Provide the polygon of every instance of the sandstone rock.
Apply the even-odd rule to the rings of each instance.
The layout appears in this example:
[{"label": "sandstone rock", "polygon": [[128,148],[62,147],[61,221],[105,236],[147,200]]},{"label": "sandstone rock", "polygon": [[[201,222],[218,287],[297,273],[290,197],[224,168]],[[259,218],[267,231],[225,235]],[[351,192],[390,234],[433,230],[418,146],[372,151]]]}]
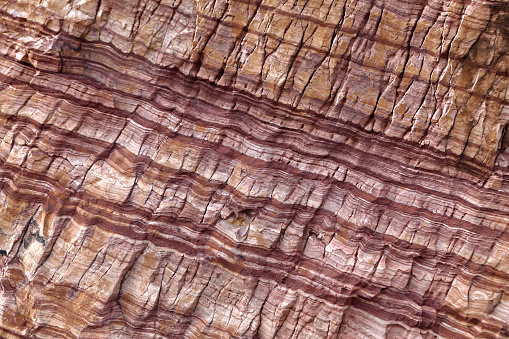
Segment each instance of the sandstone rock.
[{"label": "sandstone rock", "polygon": [[505,338],[509,336],[509,80],[509,1],[331,1],[153,0],[125,1],[99,0],[0,1],[0,338],[252,338]]}]

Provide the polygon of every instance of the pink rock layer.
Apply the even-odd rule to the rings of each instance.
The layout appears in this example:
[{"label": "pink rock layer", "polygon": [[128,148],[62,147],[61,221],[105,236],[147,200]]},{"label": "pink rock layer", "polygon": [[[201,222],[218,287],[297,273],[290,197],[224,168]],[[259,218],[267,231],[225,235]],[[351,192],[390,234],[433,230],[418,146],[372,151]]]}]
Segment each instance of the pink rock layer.
[{"label": "pink rock layer", "polygon": [[300,2],[266,1],[148,0],[0,1],[0,337],[7,338],[509,338],[509,136],[506,129],[509,121],[509,3],[505,1],[312,1]]}]

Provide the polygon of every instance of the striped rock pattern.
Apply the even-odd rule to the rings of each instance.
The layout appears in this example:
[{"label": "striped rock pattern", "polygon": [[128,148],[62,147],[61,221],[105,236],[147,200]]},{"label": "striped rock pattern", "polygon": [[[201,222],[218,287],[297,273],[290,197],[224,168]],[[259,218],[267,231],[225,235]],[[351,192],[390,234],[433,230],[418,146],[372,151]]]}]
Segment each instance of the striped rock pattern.
[{"label": "striped rock pattern", "polygon": [[304,1],[268,0],[0,0],[0,338],[509,338],[509,132],[509,2],[505,0],[310,0]]}]

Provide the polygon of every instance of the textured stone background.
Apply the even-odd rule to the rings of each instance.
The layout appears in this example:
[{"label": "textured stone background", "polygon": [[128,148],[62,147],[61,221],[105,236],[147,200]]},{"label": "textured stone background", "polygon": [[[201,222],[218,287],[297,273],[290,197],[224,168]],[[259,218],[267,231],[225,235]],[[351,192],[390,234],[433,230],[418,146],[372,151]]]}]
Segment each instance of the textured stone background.
[{"label": "textured stone background", "polygon": [[0,1],[0,337],[5,338],[372,338],[509,338],[509,132],[509,1],[370,1],[180,0],[80,0]]}]

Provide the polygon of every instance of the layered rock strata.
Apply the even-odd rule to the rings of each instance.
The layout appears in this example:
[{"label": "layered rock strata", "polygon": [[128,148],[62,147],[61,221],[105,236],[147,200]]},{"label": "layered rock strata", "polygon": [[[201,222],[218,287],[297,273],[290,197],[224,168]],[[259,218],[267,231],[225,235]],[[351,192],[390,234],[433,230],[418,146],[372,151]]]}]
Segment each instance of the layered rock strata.
[{"label": "layered rock strata", "polygon": [[509,138],[507,127],[509,120],[509,1],[429,1],[335,0],[331,1],[161,0],[114,1],[110,0],[0,1],[0,338],[504,338],[509,337]]}]

